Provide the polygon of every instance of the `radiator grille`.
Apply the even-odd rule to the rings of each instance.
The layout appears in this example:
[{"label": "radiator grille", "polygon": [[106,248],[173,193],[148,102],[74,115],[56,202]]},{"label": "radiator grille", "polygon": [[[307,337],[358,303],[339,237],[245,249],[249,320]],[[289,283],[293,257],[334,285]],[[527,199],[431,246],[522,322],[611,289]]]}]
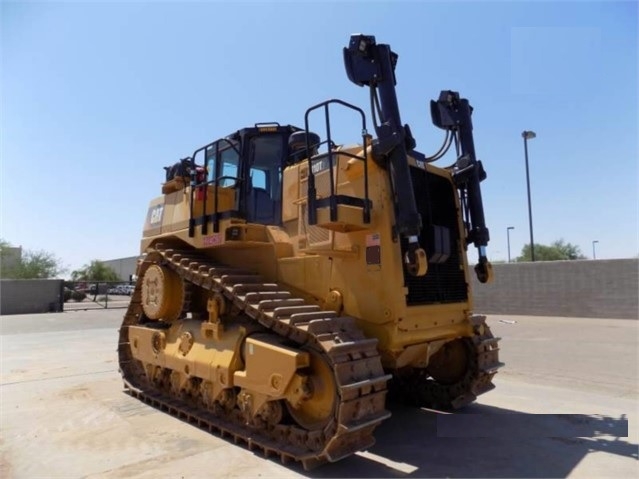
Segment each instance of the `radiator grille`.
[{"label": "radiator grille", "polygon": [[[442,226],[450,229],[450,255],[445,262],[437,264],[429,264],[427,274],[421,277],[411,276],[404,268],[404,279],[408,292],[406,299],[407,305],[421,305],[437,303],[449,303],[462,302],[468,300],[468,290],[461,255],[461,237],[459,229],[455,199],[456,191],[451,182],[440,176],[429,173],[419,168],[411,167],[411,174],[418,210],[421,215],[423,227],[420,237],[421,246],[431,258],[429,250],[432,245],[427,244],[427,237],[426,231],[430,224]],[[402,239],[402,257],[407,248],[407,240]]]}]

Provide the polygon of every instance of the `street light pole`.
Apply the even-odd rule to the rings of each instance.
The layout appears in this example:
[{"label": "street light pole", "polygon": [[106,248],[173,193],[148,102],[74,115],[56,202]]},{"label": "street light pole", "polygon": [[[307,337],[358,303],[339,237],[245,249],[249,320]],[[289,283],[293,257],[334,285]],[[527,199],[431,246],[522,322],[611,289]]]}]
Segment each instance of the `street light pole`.
[{"label": "street light pole", "polygon": [[534,248],[533,229],[532,214],[530,185],[529,170],[528,153],[527,140],[536,138],[535,132],[531,131],[523,131],[522,136],[524,140],[525,156],[526,179],[527,185],[528,206],[529,220],[530,241],[531,257],[532,262],[536,261],[535,260]]},{"label": "street light pole", "polygon": [[507,227],[507,236],[508,254],[508,263],[512,262],[511,261],[510,248],[510,240],[509,233],[511,232],[509,231],[514,229],[514,227],[511,226]]},{"label": "street light pole", "polygon": [[595,245],[596,244],[600,241],[596,240],[593,240],[592,243],[593,256],[593,260],[596,260],[596,256]]}]

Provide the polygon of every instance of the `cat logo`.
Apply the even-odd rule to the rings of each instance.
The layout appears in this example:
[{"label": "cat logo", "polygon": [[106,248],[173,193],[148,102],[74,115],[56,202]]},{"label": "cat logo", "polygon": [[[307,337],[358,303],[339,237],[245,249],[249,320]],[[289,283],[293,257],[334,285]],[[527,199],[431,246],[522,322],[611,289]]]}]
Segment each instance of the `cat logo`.
[{"label": "cat logo", "polygon": [[151,225],[155,225],[162,222],[163,213],[164,205],[159,205],[149,209],[149,224]]}]

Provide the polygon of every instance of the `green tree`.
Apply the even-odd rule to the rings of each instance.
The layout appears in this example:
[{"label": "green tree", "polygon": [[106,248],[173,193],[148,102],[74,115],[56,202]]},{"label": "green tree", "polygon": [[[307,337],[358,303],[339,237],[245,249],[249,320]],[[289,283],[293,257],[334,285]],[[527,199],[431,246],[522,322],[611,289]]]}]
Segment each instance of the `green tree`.
[{"label": "green tree", "polygon": [[54,254],[46,251],[19,250],[12,247],[10,243],[0,238],[0,277],[7,279],[44,279],[57,277],[66,271],[61,262]]},{"label": "green tree", "polygon": [[[535,243],[534,247],[535,253],[535,261],[549,261],[586,259],[578,246],[566,242],[562,239],[555,241],[550,245],[544,245]],[[532,260],[530,244],[526,244],[522,249],[521,255],[515,259],[518,262],[528,262]]]},{"label": "green tree", "polygon": [[110,267],[98,260],[92,260],[88,265],[84,265],[81,269],[72,271],[71,276],[74,281],[96,281],[111,282],[120,281],[118,274]]}]

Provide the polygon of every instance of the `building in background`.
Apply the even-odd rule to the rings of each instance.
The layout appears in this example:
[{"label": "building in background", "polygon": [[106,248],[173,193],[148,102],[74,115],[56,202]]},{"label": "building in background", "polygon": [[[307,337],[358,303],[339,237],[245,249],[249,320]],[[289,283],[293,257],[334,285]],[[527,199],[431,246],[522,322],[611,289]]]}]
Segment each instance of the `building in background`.
[{"label": "building in background", "polygon": [[137,262],[140,256],[133,256],[118,259],[108,260],[103,261],[104,264],[114,270],[118,274],[120,281],[134,281],[137,267]]}]

